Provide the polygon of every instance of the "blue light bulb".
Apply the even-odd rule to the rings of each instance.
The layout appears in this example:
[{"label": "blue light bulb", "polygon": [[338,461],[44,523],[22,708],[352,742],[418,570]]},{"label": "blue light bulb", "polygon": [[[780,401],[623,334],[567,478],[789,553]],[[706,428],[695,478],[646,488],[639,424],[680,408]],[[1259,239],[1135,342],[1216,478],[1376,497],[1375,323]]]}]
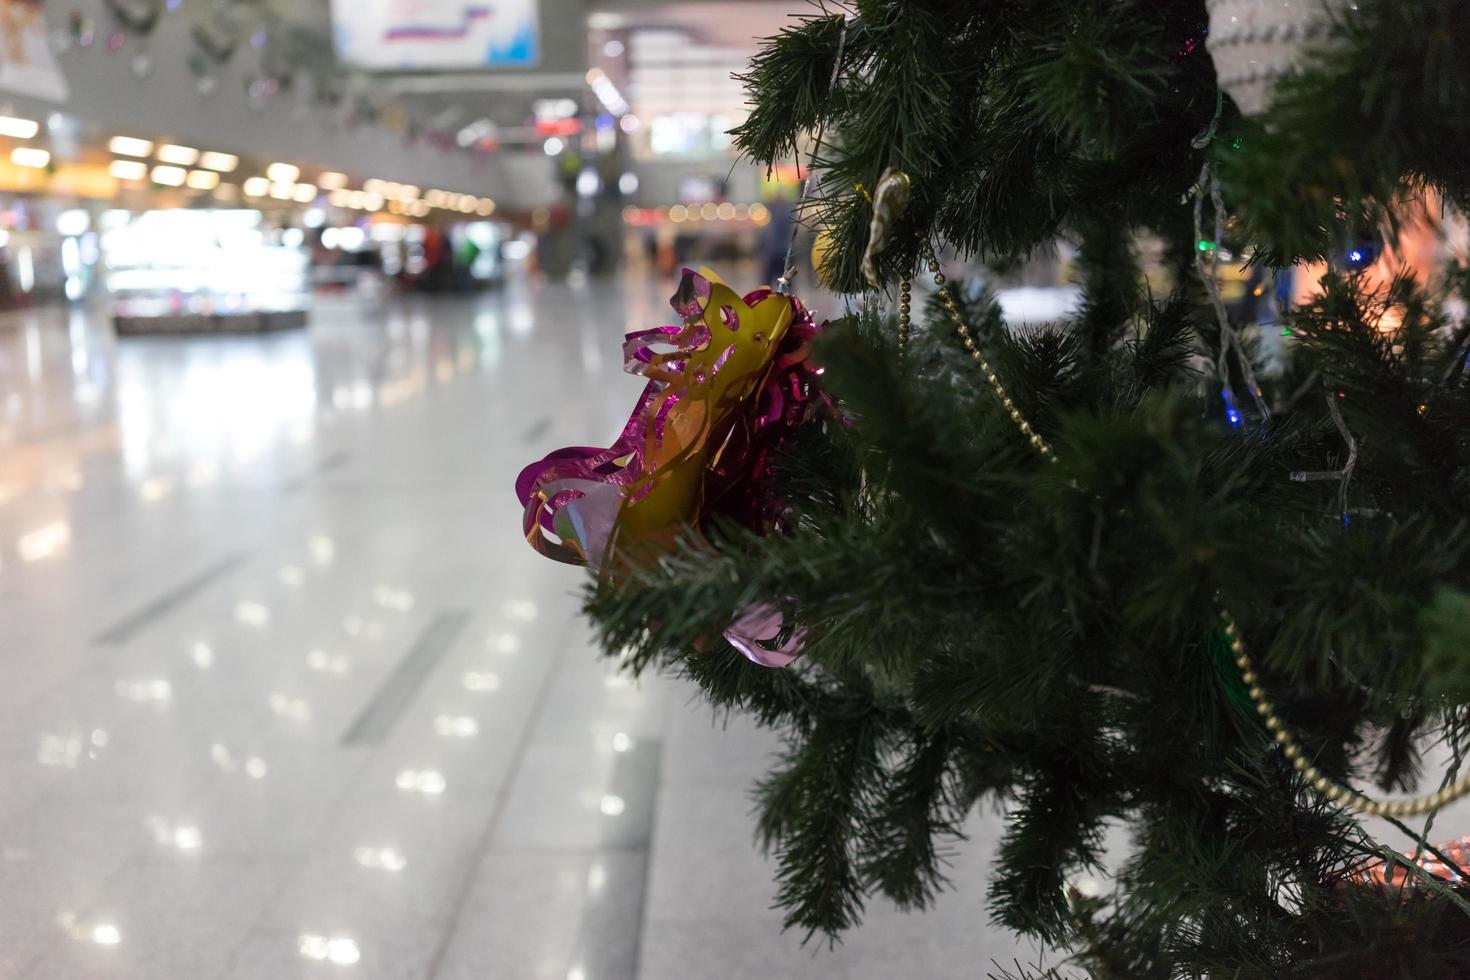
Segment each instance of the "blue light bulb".
[{"label": "blue light bulb", "polygon": [[1233,394],[1228,387],[1221,390],[1221,396],[1226,406],[1226,417],[1230,425],[1235,428],[1241,428],[1243,417],[1236,404]]}]

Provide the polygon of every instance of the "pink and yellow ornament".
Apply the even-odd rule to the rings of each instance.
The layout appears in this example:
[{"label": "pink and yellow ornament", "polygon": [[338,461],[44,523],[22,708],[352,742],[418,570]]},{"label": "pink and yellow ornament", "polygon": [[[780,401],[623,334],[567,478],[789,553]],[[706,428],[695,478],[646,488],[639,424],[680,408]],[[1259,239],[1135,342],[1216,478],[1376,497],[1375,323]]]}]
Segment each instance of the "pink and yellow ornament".
[{"label": "pink and yellow ornament", "polygon": [[[774,451],[823,399],[808,352],[817,328],[809,312],[794,298],[762,288],[741,296],[710,270],[686,271],[672,304],[682,323],[628,334],[624,342],[625,370],[650,379],[621,434],[609,448],[571,447],[553,453],[521,471],[515,489],[524,506],[523,530],[529,543],[547,557],[610,574],[617,568],[651,563],[672,550],[683,530],[704,528],[715,517],[730,518],[763,533],[779,530],[780,508],[771,478]],[[753,661],[782,667],[796,657],[802,636],[783,630],[783,617],[773,606],[761,605],[743,610],[725,637]]]}]

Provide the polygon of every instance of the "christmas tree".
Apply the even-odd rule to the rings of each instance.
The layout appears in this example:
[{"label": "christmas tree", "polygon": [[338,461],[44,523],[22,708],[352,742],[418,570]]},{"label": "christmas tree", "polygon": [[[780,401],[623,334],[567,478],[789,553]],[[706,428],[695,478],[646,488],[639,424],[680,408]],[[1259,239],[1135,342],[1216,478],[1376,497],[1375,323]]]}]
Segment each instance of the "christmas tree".
[{"label": "christmas tree", "polygon": [[[972,808],[1000,801],[1010,813],[987,903],[992,921],[1073,954],[1072,968],[1099,977],[1470,977],[1470,899],[1455,852],[1438,851],[1434,873],[1373,839],[1361,814],[1404,823],[1459,794],[1470,707],[1470,277],[1463,264],[1382,274],[1406,229],[1437,225],[1470,203],[1470,11],[1463,0],[1252,3],[1239,0],[858,0],[850,11],[822,10],[771,39],[745,76],[753,109],[735,137],[753,159],[775,164],[816,149],[803,219],[830,239],[821,275],[859,305],[822,329],[813,354],[832,404],[786,439],[773,466],[782,513],[775,529],[714,520],[659,557],[601,577],[586,600],[607,647],[636,670],[664,668],[695,678],[715,706],[747,712],[784,733],[786,756],[759,788],[761,837],[779,858],[779,899],[790,925],[819,938],[856,927],[872,895],[922,909],[944,885],[943,855]],[[991,293],[944,279],[941,256],[1001,271],[1061,242],[1071,243],[1082,300],[1074,315],[1038,328],[1007,324]],[[1244,261],[1259,295],[1282,270],[1311,268],[1321,280],[1273,319],[1221,300],[1222,271]],[[750,608],[776,608],[800,658],[778,670],[741,655],[721,634]],[[1263,98],[1224,82],[1228,43],[1289,48]],[[883,174],[905,174],[910,201],[891,215],[873,287],[862,272]],[[1066,883],[1096,864],[1108,825],[1127,826],[1129,850],[1102,896],[1084,897]],[[1242,38],[1238,10],[1257,7],[1292,24],[1258,23]],[[1422,765],[1431,746],[1453,760],[1449,774]]]}]

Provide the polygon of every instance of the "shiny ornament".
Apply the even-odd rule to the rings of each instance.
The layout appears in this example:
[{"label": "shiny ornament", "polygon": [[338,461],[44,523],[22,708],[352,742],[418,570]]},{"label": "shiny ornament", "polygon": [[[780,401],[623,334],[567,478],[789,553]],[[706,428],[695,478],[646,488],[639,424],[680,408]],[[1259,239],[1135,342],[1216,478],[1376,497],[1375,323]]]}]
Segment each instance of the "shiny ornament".
[{"label": "shiny ornament", "polygon": [[131,35],[145,37],[152,33],[157,26],[163,11],[162,0],[105,0],[105,5],[121,29]]},{"label": "shiny ornament", "polygon": [[1210,28],[1206,46],[1214,62],[1219,87],[1234,100],[1242,115],[1258,115],[1267,108],[1275,81],[1296,71],[1310,47],[1331,35],[1333,12],[1347,7],[1347,0],[1207,0]]},{"label": "shiny ornament", "polygon": [[68,18],[68,29],[70,38],[80,47],[87,48],[94,42],[96,35],[95,26],[92,19],[79,11],[73,11]]},{"label": "shiny ornament", "polygon": [[[1354,872],[1348,879],[1354,883],[1379,887],[1399,895],[1405,890],[1424,886],[1421,877],[1409,870],[1410,859],[1405,855],[1401,861],[1393,862],[1377,859]],[[1417,862],[1418,868],[1432,877],[1456,885],[1468,884],[1459,872],[1465,870],[1470,862],[1470,836],[1438,845],[1436,850],[1456,866],[1452,867],[1426,849]]]},{"label": "shiny ornament", "polygon": [[836,243],[836,237],[831,227],[823,227],[815,236],[811,250],[811,264],[819,282],[831,288],[836,288],[830,265]]},{"label": "shiny ornament", "polygon": [[[614,575],[617,568],[650,563],[672,551],[683,533],[704,528],[715,518],[730,519],[763,533],[779,530],[781,507],[772,483],[774,456],[788,433],[806,421],[822,398],[808,350],[817,329],[809,312],[794,298],[762,288],[742,296],[708,270],[686,271],[672,304],[682,324],[634,332],[624,338],[625,370],[650,379],[618,439],[609,448],[569,447],[526,467],[517,478],[516,493],[524,507],[523,531],[530,545],[547,557]],[[791,661],[801,636],[786,628],[780,610],[763,605],[744,610],[725,636],[752,659],[775,667]]]},{"label": "shiny ornament", "polygon": [[873,214],[870,224],[868,240],[862,260],[862,271],[869,285],[876,288],[880,285],[877,268],[877,259],[888,244],[893,226],[906,210],[911,196],[911,182],[907,174],[893,168],[886,168],[881,176],[873,195]]}]

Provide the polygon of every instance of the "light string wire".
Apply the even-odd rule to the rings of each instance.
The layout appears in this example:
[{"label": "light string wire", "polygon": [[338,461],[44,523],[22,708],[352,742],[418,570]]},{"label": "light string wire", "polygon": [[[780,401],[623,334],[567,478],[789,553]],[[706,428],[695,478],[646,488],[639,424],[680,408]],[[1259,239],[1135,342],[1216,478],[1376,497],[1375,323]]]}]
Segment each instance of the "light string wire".
[{"label": "light string wire", "polygon": [[1290,479],[1294,482],[1304,482],[1334,480],[1339,481],[1339,492],[1338,496],[1339,510],[1345,523],[1349,518],[1348,499],[1349,486],[1359,458],[1359,443],[1347,426],[1337,400],[1330,391],[1326,391],[1325,396],[1330,418],[1349,450],[1348,457],[1342,469],[1327,471],[1295,471],[1290,474]]},{"label": "light string wire", "polygon": [[[1194,259],[1197,273],[1205,286],[1220,330],[1220,348],[1216,362],[1216,372],[1220,380],[1222,396],[1226,403],[1229,421],[1234,427],[1241,424],[1239,409],[1229,374],[1229,354],[1234,349],[1263,426],[1269,421],[1271,413],[1266,405],[1250,359],[1237,333],[1231,324],[1218,285],[1225,213],[1222,197],[1212,161],[1207,156],[1194,190],[1193,219],[1196,245]],[[1215,110],[1207,126],[1190,143],[1195,150],[1206,150],[1214,140],[1223,114],[1224,91],[1217,88]],[[1206,193],[1210,196],[1214,219],[1213,238],[1206,240],[1203,233],[1203,204]],[[1210,245],[1210,266],[1206,268],[1204,254],[1207,240]]]},{"label": "light string wire", "polygon": [[[1438,810],[1449,803],[1470,794],[1470,773],[1444,785],[1437,792],[1414,798],[1390,801],[1377,800],[1339,783],[1318,769],[1303,753],[1300,743],[1284,723],[1260,681],[1252,658],[1245,649],[1238,625],[1227,609],[1219,606],[1219,619],[1252,702],[1265,727],[1287,758],[1314,792],[1332,802],[1365,814],[1392,818],[1424,815]],[[964,320],[932,246],[925,242],[922,252],[946,310],[965,348],[984,375],[988,384],[1018,429],[1043,458],[1054,465],[1058,458],[1052,445],[1036,431],[1016,405],[994,368],[984,354]],[[1356,443],[1348,437],[1354,453],[1349,466],[1356,463]]]},{"label": "light string wire", "polygon": [[[1196,240],[1194,259],[1197,272],[1206,288],[1220,331],[1220,344],[1216,367],[1232,425],[1240,425],[1239,411],[1229,373],[1229,359],[1231,352],[1235,353],[1247,387],[1263,425],[1270,420],[1271,413],[1264,399],[1248,354],[1238,333],[1232,325],[1218,286],[1225,211],[1219,184],[1212,162],[1207,160],[1202,169],[1194,198],[1193,217]],[[1203,204],[1208,193],[1214,213],[1213,237],[1209,241],[1210,262],[1207,268],[1204,251],[1206,240],[1203,231]]]},{"label": "light string wire", "polygon": [[[793,210],[791,231],[783,266],[783,273],[775,285],[775,292],[782,295],[791,295],[794,291],[794,282],[797,272],[793,261],[797,239],[801,227],[800,219],[807,202],[807,198],[826,128],[826,118],[823,117],[817,128],[814,142],[806,171],[803,177],[797,201]],[[848,29],[848,15],[844,13],[835,15],[840,24],[838,43],[829,83],[828,93],[829,99],[834,94],[842,66]],[[797,160],[799,166],[800,160],[799,153]]]}]

